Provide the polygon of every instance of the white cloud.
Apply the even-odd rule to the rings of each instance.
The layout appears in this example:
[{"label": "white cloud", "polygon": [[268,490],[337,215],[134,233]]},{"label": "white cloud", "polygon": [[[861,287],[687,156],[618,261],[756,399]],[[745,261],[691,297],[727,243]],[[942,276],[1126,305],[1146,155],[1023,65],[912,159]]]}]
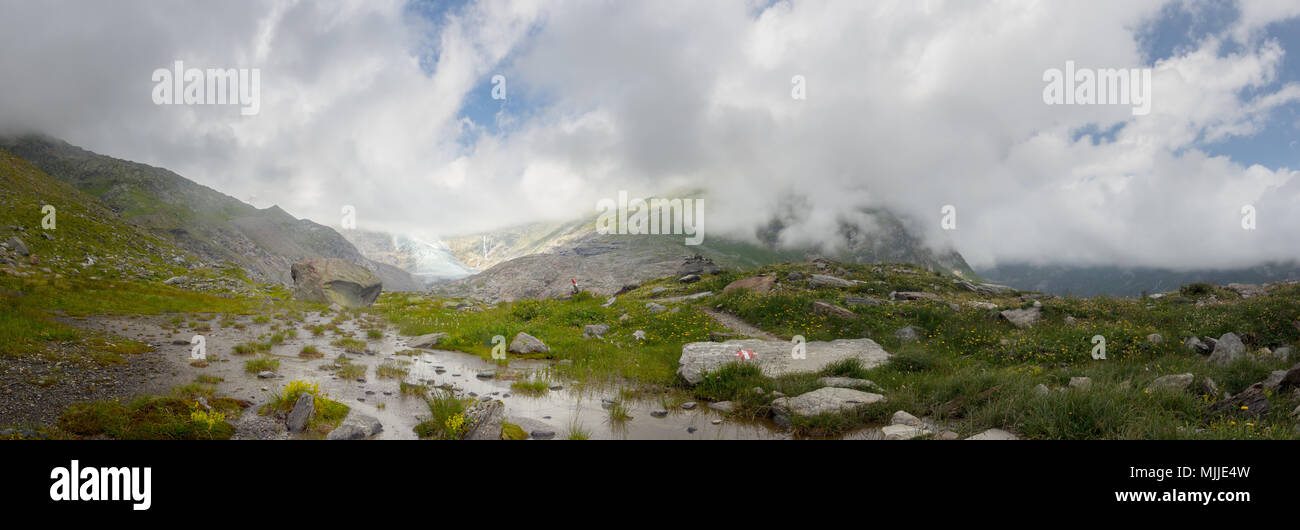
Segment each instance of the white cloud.
[{"label": "white cloud", "polygon": [[[360,225],[443,235],[592,211],[597,200],[629,189],[633,195],[701,186],[710,189],[708,229],[750,234],[790,190],[806,196],[810,210],[786,236],[804,242],[825,239],[839,219],[861,205],[889,206],[918,220],[936,242],[948,240],[974,264],[1019,261],[1197,267],[1246,265],[1269,259],[1300,258],[1300,185],[1292,168],[1269,169],[1202,153],[1201,142],[1255,134],[1277,109],[1300,100],[1300,88],[1275,81],[1286,51],[1260,31],[1271,22],[1300,15],[1293,2],[1244,2],[1236,25],[1154,65],[1144,65],[1134,33],[1160,13],[1163,2],[844,2],[478,2],[434,24],[412,19],[403,2],[259,2],[160,6],[153,2],[6,4],[0,24],[0,68],[0,88],[0,122],[12,129],[37,128],[97,151],[164,166],[237,197],[257,196],[260,207],[276,201],[292,213],[334,224],[341,204],[356,204]],[[232,107],[154,107],[149,100],[149,72],[180,57],[188,64],[262,68],[262,113],[245,119]],[[1155,68],[1152,114],[1135,117],[1123,106],[1049,106],[1042,104],[1043,71],[1070,62],[1092,68]],[[468,94],[496,72],[507,76],[510,93],[546,106],[510,112],[504,132],[460,119]],[[1112,143],[1071,138],[1087,124],[1107,130],[1120,125]],[[1258,231],[1242,233],[1238,209],[1247,202],[1260,208]],[[959,231],[939,231],[939,208],[948,203],[958,206]],[[438,52],[432,75],[420,69],[419,54],[431,42]],[[789,98],[793,75],[807,78],[807,101]],[[1230,56],[1217,53],[1226,39],[1240,44]]]}]

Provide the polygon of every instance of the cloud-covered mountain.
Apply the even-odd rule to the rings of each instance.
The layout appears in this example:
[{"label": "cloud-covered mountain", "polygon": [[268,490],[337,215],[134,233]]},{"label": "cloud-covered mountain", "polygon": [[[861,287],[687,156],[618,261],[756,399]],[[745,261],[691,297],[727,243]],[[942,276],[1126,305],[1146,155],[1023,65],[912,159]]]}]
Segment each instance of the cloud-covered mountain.
[{"label": "cloud-covered mountain", "polygon": [[374,261],[402,269],[426,284],[462,278],[477,273],[476,269],[467,265],[457,258],[443,242],[428,242],[411,236],[376,232],[370,232],[353,229],[341,229],[340,233],[365,256]]}]

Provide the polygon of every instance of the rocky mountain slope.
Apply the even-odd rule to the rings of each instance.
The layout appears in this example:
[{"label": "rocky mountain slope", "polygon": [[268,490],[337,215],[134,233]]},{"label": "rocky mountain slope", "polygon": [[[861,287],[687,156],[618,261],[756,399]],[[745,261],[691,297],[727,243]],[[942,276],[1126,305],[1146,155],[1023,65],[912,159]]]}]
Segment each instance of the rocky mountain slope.
[{"label": "rocky mountain slope", "polygon": [[383,278],[385,290],[418,290],[422,285],[400,268],[368,260],[337,231],[304,219],[296,219],[277,207],[259,209],[167,170],[97,154],[56,139],[39,136],[0,139],[0,147],[30,162],[44,172],[97,199],[128,222],[162,238],[206,261],[217,263],[230,262],[242,267],[253,281],[289,284],[290,264],[305,258],[315,257],[338,258],[370,269]]},{"label": "rocky mountain slope", "polygon": [[569,293],[571,277],[577,280],[580,288],[607,295],[629,284],[675,274],[685,258],[698,254],[727,269],[750,269],[776,263],[801,261],[820,256],[851,263],[911,263],[923,267],[971,277],[975,274],[957,252],[929,249],[898,217],[885,210],[862,210],[876,225],[870,228],[844,222],[836,234],[828,235],[826,242],[840,251],[826,252],[810,246],[787,248],[776,243],[791,220],[774,214],[771,222],[755,231],[760,244],[709,234],[701,245],[686,246],[682,235],[631,235],[601,234],[596,231],[597,214],[565,222],[537,223],[449,239],[446,244],[461,262],[484,271],[471,277],[455,281],[437,290],[443,294],[497,300],[510,300]]},{"label": "rocky mountain slope", "polygon": [[[166,240],[130,224],[92,198],[74,188],[47,175],[26,161],[4,150],[0,150],[0,262],[11,275],[22,277],[37,274],[64,276],[91,276],[129,280],[164,280],[185,270],[186,264],[196,261],[193,255],[176,247]],[[44,223],[49,216],[49,227]]]}]

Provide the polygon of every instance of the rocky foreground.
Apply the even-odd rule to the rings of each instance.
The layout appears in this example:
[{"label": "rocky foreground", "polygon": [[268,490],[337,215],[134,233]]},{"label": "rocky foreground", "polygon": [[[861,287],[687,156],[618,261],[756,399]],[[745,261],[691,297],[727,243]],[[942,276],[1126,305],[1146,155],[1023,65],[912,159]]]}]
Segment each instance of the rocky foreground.
[{"label": "rocky foreground", "polygon": [[[741,272],[705,267],[707,260],[692,258],[678,263],[696,267],[596,296],[589,291],[507,302],[404,293],[366,294],[373,278],[301,273],[300,285],[269,298],[202,298],[187,311],[148,317],[104,317],[93,307],[68,323],[84,332],[140,344],[102,365],[170,375],[146,387],[120,379],[112,393],[93,393],[95,365],[74,361],[101,346],[48,363],[28,355],[7,365],[12,395],[69,395],[37,426],[6,421],[10,437],[147,438],[177,429],[198,438],[424,438],[428,439],[739,438],[821,437],[863,439],[1297,438],[1300,415],[1300,370],[1293,351],[1300,334],[1300,286],[1291,283],[1219,286],[1199,284],[1141,299],[1065,298],[1026,292],[904,265],[858,265],[823,260],[779,265]],[[139,415],[146,407],[171,407],[176,424],[164,430],[99,423],[94,418]],[[13,276],[6,285],[23,304],[40,304],[61,287]],[[160,282],[151,296],[197,296],[181,286]],[[207,337],[207,360],[189,359],[194,334]],[[118,307],[134,307],[132,287],[104,293],[126,297]],[[351,296],[346,305],[329,296],[337,280],[338,296]]]}]

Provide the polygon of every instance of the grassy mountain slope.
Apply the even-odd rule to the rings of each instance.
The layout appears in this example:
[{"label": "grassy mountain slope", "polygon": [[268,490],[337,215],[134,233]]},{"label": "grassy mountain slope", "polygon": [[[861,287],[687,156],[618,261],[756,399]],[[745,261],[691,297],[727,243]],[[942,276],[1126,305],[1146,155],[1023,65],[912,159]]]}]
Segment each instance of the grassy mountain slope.
[{"label": "grassy mountain slope", "polygon": [[376,264],[367,259],[334,230],[307,220],[296,219],[277,207],[259,209],[164,169],[96,154],[55,139],[37,136],[0,140],[0,146],[25,159],[48,174],[98,199],[127,221],[163,238],[209,262],[232,262],[246,269],[250,278],[260,282],[289,283],[289,265],[308,256],[338,258],[370,268],[384,279],[385,288],[391,290],[415,290],[420,286],[407,274],[394,267]]}]

